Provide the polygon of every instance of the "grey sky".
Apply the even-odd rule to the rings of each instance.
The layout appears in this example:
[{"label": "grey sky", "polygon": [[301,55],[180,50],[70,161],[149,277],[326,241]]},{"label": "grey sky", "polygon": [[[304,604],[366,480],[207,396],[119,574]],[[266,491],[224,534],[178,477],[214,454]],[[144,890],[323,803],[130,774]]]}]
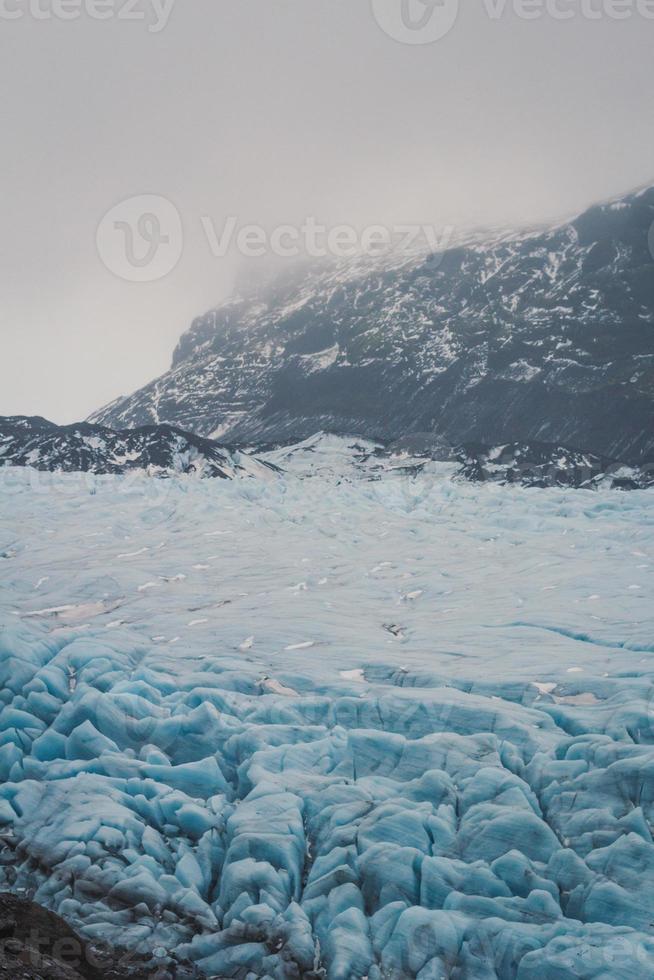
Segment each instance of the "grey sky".
[{"label": "grey sky", "polygon": [[[138,0],[147,21],[117,17],[125,0],[104,0],[108,19],[96,20],[83,8],[77,20],[36,19],[25,0],[5,0],[2,10],[23,12],[17,19],[0,19],[0,75],[4,94],[2,188],[0,414],[41,414],[61,422],[73,421],[167,369],[176,340],[194,317],[227,295],[240,257],[233,250],[222,260],[212,255],[200,222],[207,215],[219,230],[229,214],[243,224],[300,224],[310,215],[327,225],[427,222],[434,225],[525,224],[572,213],[594,200],[618,194],[654,178],[654,128],[651,124],[654,22],[637,11],[621,22],[606,14],[608,0],[585,0],[606,13],[592,21],[578,11],[572,19],[521,19],[509,4],[500,19],[491,19],[481,3],[463,0],[457,24],[433,45],[402,44],[385,34],[373,16],[370,0],[177,0],[162,31],[149,0]],[[95,232],[104,214],[121,200],[144,194],[163,195],[176,205],[183,222],[185,248],[174,271],[157,282],[129,283],[109,272],[98,256]]]}]

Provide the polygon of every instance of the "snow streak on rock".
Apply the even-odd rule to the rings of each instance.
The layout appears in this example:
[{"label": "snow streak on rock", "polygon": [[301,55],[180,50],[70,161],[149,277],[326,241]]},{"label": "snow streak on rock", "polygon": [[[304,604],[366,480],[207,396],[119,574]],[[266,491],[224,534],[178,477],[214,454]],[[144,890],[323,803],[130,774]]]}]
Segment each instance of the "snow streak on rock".
[{"label": "snow streak on rock", "polygon": [[[428,463],[414,475],[401,468],[361,480],[346,442],[335,440],[285,459],[286,473],[274,481],[98,478],[91,494],[71,475],[52,476],[46,493],[31,488],[29,470],[17,470],[2,488],[0,536],[2,709],[0,713],[1,887],[25,888],[87,935],[186,957],[209,976],[394,980],[449,977],[509,980],[648,977],[654,974],[654,732],[651,709],[654,654],[652,491],[532,490],[451,482],[451,464]],[[154,500],[148,488],[153,481],[166,490]]]}]

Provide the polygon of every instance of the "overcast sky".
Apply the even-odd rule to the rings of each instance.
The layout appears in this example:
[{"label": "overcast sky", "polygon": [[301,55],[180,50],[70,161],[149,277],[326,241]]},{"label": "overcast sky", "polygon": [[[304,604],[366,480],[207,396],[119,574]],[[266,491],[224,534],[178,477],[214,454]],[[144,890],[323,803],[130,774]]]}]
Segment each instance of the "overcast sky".
[{"label": "overcast sky", "polygon": [[[402,35],[401,0],[179,0],[169,11],[141,0],[129,20],[125,0],[65,0],[63,9],[51,9],[47,0],[1,0],[0,80],[3,87],[0,414],[41,414],[61,423],[76,420],[167,370],[175,342],[193,318],[228,295],[237,265],[245,261],[233,247],[224,258],[213,254],[206,232],[207,219],[218,235],[230,215],[241,225],[299,225],[309,216],[324,224],[383,225],[418,222],[463,228],[471,224],[527,224],[561,216],[654,179],[654,130],[652,118],[654,20],[646,20],[634,5],[631,18],[618,21],[607,14],[608,0],[586,0],[604,13],[592,20],[578,11],[571,19],[518,17],[510,0],[502,16],[492,19],[482,3],[463,1],[456,24],[439,41],[419,44],[422,19],[432,31],[435,22],[420,0],[405,0],[416,19]],[[105,236],[112,231],[127,243],[129,210],[102,217],[121,201],[156,194],[172,203],[160,226],[145,222],[141,249],[169,235],[158,274],[174,269],[156,281],[127,282]],[[137,262],[135,278],[149,276]]]}]

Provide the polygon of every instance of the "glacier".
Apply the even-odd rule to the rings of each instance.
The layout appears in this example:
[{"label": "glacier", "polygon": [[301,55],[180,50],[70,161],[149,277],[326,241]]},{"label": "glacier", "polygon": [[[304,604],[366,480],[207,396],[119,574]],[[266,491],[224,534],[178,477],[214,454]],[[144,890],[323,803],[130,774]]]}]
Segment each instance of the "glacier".
[{"label": "glacier", "polygon": [[531,489],[453,481],[451,464],[429,463],[416,472],[402,459],[361,469],[351,439],[325,436],[262,456],[281,470],[269,479],[211,480],[45,473],[8,467],[0,479],[0,884],[58,912],[86,937],[152,953],[162,964],[211,977],[458,980],[654,977],[654,607],[653,603],[654,491]]}]

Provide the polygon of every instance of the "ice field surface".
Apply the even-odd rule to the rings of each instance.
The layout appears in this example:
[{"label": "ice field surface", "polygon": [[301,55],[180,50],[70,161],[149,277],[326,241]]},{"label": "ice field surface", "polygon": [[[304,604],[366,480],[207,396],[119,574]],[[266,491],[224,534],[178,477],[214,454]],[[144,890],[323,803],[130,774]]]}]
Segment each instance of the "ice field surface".
[{"label": "ice field surface", "polygon": [[1,652],[0,773],[0,885],[28,891],[87,935],[190,961],[209,976],[397,979],[654,978],[654,722],[653,491],[528,490],[453,481],[447,464],[430,464],[415,476],[398,461],[372,474],[355,465],[349,440],[325,437],[266,457],[286,471],[266,481],[97,477],[5,470],[0,491]]}]

